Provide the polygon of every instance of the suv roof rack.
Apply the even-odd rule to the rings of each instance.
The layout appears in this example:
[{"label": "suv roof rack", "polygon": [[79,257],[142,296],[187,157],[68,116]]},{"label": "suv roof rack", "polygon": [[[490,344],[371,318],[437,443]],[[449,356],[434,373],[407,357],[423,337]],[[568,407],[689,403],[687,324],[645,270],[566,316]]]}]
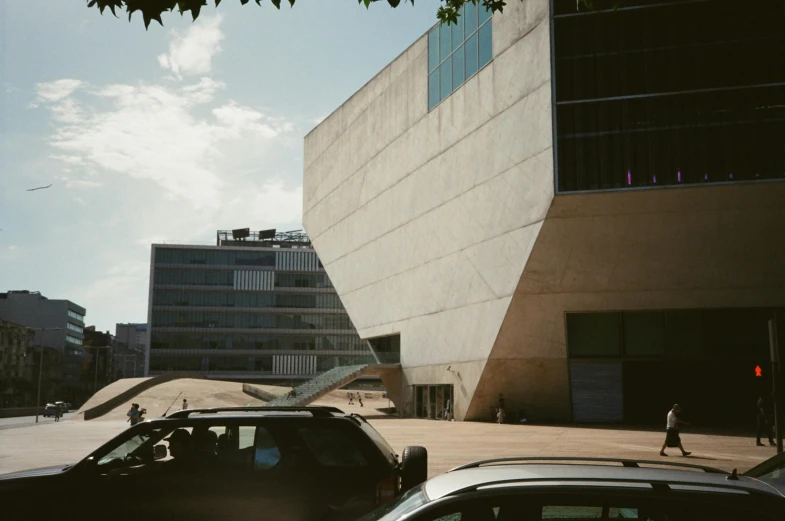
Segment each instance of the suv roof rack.
[{"label": "suv roof rack", "polygon": [[639,468],[641,465],[664,466],[686,468],[704,471],[708,473],[723,474],[730,474],[726,471],[711,467],[700,465],[681,463],[646,460],[639,460],[616,458],[576,457],[513,457],[509,458],[502,458],[483,460],[460,466],[450,470],[450,472],[472,468],[477,468],[482,466],[512,463],[524,463],[553,461],[558,462],[589,462],[620,463],[625,467]]},{"label": "suv roof rack", "polygon": [[169,415],[168,418],[187,418],[193,414],[211,414],[223,412],[309,412],[315,417],[325,418],[326,417],[331,417],[335,414],[345,414],[343,411],[335,407],[324,406],[302,407],[289,407],[283,406],[277,407],[255,406],[242,406],[238,407],[227,407],[213,408],[191,409],[177,411]]}]

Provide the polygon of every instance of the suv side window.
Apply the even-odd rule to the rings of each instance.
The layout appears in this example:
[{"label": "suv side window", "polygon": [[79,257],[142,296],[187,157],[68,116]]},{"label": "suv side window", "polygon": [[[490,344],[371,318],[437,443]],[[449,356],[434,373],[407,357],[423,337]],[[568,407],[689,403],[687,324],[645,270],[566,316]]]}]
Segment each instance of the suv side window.
[{"label": "suv side window", "polygon": [[275,441],[267,429],[261,426],[256,428],[254,461],[253,466],[254,471],[265,471],[273,468],[281,461],[281,453]]},{"label": "suv side window", "polygon": [[368,462],[355,443],[342,429],[326,426],[300,427],[297,432],[309,450],[323,467],[363,467],[368,466]]}]

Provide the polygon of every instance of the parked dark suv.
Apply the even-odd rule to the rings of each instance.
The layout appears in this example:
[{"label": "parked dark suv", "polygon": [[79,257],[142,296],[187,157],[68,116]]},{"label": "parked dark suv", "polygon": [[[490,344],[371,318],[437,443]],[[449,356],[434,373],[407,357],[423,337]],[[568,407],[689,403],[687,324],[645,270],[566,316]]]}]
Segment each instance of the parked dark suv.
[{"label": "parked dark suv", "polygon": [[427,453],[423,447],[407,447],[400,462],[392,447],[361,416],[326,407],[287,408],[249,407],[178,411],[166,418],[145,421],[127,430],[73,466],[22,472],[0,476],[0,502],[3,519],[55,519],[234,520],[348,520],[357,518],[427,479]]}]

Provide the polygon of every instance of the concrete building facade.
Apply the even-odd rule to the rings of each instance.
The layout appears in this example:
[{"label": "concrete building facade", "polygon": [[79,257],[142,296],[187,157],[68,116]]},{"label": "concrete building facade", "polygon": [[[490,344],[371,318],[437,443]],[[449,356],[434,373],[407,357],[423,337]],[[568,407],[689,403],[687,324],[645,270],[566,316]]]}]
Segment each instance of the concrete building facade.
[{"label": "concrete building facade", "polygon": [[369,345],[360,339],[306,235],[300,233],[252,232],[248,230],[218,232],[217,246],[153,245],[152,252],[147,360],[146,374],[154,375],[172,371],[196,371],[211,378],[289,380],[307,378],[336,366],[373,362]]},{"label": "concrete building facade", "polygon": [[0,320],[0,408],[24,406],[32,402],[32,387],[33,359],[35,355],[33,348],[34,331],[24,326],[5,320]]},{"label": "concrete building facade", "polygon": [[146,323],[116,323],[115,336],[114,362],[115,374],[120,378],[140,376],[144,374],[145,359],[147,348],[148,331]]},{"label": "concrete building facade", "polygon": [[[65,299],[49,299],[38,292],[23,290],[0,293],[0,318],[9,320],[35,330],[34,347],[44,349],[44,377],[47,381],[46,389],[60,397],[42,395],[42,400],[45,398],[69,400],[77,404],[83,397],[81,381],[82,367],[89,357],[83,347],[85,308]],[[38,368],[36,360],[36,372]]]},{"label": "concrete building facade", "polygon": [[[783,14],[782,4],[767,1],[740,15],[731,2],[627,2],[618,10],[597,1],[596,11],[585,11],[572,0],[527,0],[511,2],[488,22],[492,56],[468,78],[470,41],[476,26],[466,16],[463,28],[437,26],[422,37],[305,137],[303,223],[362,339],[397,338],[402,368],[398,404],[407,414],[420,416],[434,389],[448,396],[456,419],[489,420],[501,392],[509,418],[556,422],[611,421],[657,423],[676,400],[708,423],[745,415],[770,376],[756,377],[756,368],[767,362],[767,320],[785,305],[785,239],[779,231],[785,224],[785,161],[775,139],[785,128],[785,73],[781,32],[770,22]],[[723,384],[729,380],[739,383],[733,392]],[[441,69],[452,58],[451,75]]]}]

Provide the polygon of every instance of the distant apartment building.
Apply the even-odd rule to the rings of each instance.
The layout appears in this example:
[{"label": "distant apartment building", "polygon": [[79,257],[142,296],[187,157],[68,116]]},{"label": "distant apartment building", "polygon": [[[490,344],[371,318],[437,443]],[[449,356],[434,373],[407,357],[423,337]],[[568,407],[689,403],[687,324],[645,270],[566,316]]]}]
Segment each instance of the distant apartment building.
[{"label": "distant apartment building", "polygon": [[115,374],[114,361],[115,339],[109,331],[103,332],[96,330],[95,326],[89,326],[84,329],[84,342],[83,346],[89,355],[89,362],[82,365],[82,377],[83,387],[89,394],[93,394],[116,379]]},{"label": "distant apartment building", "polygon": [[33,347],[34,331],[20,324],[0,319],[0,408],[7,407],[20,407],[32,403],[33,395],[33,362],[34,358]]},{"label": "distant apartment building", "polygon": [[[50,299],[35,291],[20,290],[0,293],[0,318],[34,329],[35,333],[33,343],[36,349],[44,348],[42,399],[58,399],[76,402],[83,398],[81,382],[82,364],[89,360],[83,346],[85,308],[65,299]],[[36,357],[36,365],[40,358]]]},{"label": "distant apartment building", "polygon": [[144,375],[145,357],[148,335],[148,327],[146,323],[117,323],[115,327],[115,332],[114,367],[116,378],[120,378],[139,377]]},{"label": "distant apartment building", "polygon": [[277,233],[273,230],[257,232],[242,230],[218,231],[216,246],[195,246],[159,244],[152,245],[151,276],[148,318],[149,346],[145,373],[151,375],[175,371],[196,371],[212,378],[239,379],[293,379],[307,377],[339,365],[373,362],[370,348],[359,337],[307,236],[298,232]]}]

